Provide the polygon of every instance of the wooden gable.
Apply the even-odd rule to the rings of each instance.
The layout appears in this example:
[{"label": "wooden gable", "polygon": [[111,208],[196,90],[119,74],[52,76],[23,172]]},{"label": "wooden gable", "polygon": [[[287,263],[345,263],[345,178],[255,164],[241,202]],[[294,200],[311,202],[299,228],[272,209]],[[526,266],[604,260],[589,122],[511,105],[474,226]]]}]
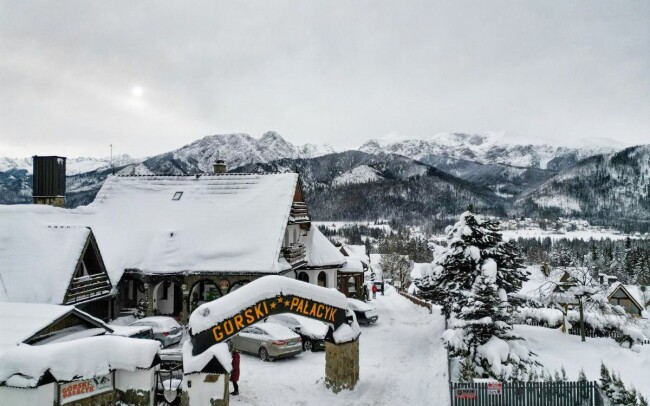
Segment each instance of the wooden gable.
[{"label": "wooden gable", "polygon": [[68,305],[95,299],[106,296],[110,293],[112,286],[96,241],[92,231],[91,231],[83,249],[65,295],[64,304]]},{"label": "wooden gable", "polygon": [[114,331],[99,321],[76,309],[72,309],[72,310],[51,323],[46,327],[40,330],[24,341],[24,343],[32,345],[55,337],[59,334],[67,330],[75,329],[84,330],[96,328],[104,330],[104,332],[112,333]]},{"label": "wooden gable", "polygon": [[[630,294],[623,284],[619,284],[608,296],[608,299],[611,304],[618,305],[622,306],[628,313],[639,316],[646,308],[636,300],[633,295]],[[635,307],[637,311],[632,311]]]}]

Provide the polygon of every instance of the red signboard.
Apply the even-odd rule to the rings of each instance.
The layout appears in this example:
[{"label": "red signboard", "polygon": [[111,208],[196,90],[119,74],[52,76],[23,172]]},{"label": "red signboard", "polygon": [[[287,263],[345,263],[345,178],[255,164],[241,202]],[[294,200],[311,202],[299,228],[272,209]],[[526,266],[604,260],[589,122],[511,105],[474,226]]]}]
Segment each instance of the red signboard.
[{"label": "red signboard", "polygon": [[502,395],[502,383],[500,382],[489,382],[491,383],[487,383],[487,394],[490,395]]},{"label": "red signboard", "polygon": [[455,390],[455,398],[458,399],[476,399],[477,396],[475,388],[458,388],[456,389]]}]

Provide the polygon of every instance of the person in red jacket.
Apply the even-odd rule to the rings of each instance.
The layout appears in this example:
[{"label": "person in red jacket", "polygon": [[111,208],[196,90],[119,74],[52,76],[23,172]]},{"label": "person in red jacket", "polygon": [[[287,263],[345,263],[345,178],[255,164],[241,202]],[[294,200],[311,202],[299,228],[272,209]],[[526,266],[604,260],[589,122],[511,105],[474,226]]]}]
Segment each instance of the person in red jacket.
[{"label": "person in red jacket", "polygon": [[233,384],[234,389],[231,395],[235,396],[239,394],[238,389],[238,383],[240,372],[240,355],[237,350],[233,350],[232,357],[232,369],[230,377],[230,380]]},{"label": "person in red jacket", "polygon": [[378,290],[377,286],[373,283],[372,286],[373,299],[376,299],[376,294]]}]

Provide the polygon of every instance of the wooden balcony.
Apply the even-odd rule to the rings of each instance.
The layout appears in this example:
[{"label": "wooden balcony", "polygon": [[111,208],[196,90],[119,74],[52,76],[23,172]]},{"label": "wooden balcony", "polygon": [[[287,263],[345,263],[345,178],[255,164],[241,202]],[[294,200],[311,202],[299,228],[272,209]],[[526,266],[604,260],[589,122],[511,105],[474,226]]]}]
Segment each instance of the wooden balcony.
[{"label": "wooden balcony", "polygon": [[98,274],[85,276],[81,277],[73,278],[72,282],[66,296],[65,304],[70,304],[91,299],[109,294],[112,287],[110,281],[103,272]]},{"label": "wooden balcony", "polygon": [[290,223],[297,224],[304,223],[308,223],[311,221],[306,204],[303,202],[293,202],[290,213],[291,220]]},{"label": "wooden balcony", "polygon": [[300,243],[293,243],[289,246],[281,247],[281,252],[283,256],[290,264],[294,265],[301,262],[305,261],[306,257],[306,248],[304,244]]}]

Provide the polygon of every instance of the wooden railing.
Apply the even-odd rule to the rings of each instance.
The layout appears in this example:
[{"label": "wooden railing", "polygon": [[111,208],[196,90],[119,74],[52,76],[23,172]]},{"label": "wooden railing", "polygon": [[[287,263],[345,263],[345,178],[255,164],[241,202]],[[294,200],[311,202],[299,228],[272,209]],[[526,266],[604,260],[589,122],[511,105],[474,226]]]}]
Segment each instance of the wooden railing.
[{"label": "wooden railing", "polygon": [[66,303],[72,303],[92,298],[97,296],[101,296],[109,293],[111,289],[111,283],[104,273],[86,276],[83,277],[73,278],[72,283],[67,295]]},{"label": "wooden railing", "polygon": [[300,243],[293,243],[289,246],[281,247],[281,252],[284,257],[288,262],[292,264],[305,260],[306,256],[306,248],[304,244]]}]

